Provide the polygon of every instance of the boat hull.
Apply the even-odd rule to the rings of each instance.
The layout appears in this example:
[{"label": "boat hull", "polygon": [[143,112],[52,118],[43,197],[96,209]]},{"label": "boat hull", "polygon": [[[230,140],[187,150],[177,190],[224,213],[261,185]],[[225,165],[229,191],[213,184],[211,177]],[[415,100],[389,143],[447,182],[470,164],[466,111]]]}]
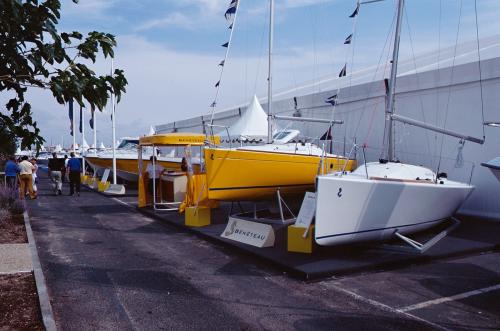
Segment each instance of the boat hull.
[{"label": "boat hull", "polygon": [[402,234],[409,234],[430,228],[451,217],[473,190],[473,186],[465,184],[453,182],[449,185],[429,183],[419,183],[415,181],[374,180],[332,176],[319,176],[318,181],[315,226],[315,240],[320,245],[329,246],[366,241],[380,241],[389,239],[397,231]]},{"label": "boat hull", "polygon": [[[130,182],[138,182],[138,159],[129,159],[117,158],[116,161],[117,173],[117,177],[118,177]],[[99,176],[103,173],[105,169],[112,169],[112,159],[99,157],[87,156],[85,159]],[[181,165],[180,161],[173,161],[159,160],[156,162],[165,168],[165,169],[173,171],[181,171]],[[143,160],[143,164],[144,170],[150,161],[148,160]]]},{"label": "boat hull", "polygon": [[[317,156],[231,149],[215,148],[204,148],[209,198],[215,200],[238,201],[249,201],[265,199],[276,196],[276,190],[280,188],[280,192],[285,194],[302,193],[308,190],[314,189],[315,181],[320,165],[321,157]],[[338,157],[326,157],[324,167],[330,171],[339,171],[347,163],[346,169],[350,170],[355,167],[356,161]]]}]

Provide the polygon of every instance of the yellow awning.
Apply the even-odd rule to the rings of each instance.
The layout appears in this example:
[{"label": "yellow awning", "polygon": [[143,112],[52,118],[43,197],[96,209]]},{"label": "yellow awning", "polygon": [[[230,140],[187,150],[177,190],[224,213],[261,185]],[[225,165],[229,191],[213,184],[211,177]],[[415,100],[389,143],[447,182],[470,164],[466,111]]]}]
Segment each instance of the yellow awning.
[{"label": "yellow awning", "polygon": [[[195,146],[202,146],[206,144],[207,140],[207,136],[203,134],[195,133],[187,133],[183,132],[181,133],[172,133],[153,135],[141,137],[139,142],[141,146],[149,146],[153,145],[158,146],[184,146],[188,145]],[[210,136],[210,144],[220,145],[220,136]]]}]

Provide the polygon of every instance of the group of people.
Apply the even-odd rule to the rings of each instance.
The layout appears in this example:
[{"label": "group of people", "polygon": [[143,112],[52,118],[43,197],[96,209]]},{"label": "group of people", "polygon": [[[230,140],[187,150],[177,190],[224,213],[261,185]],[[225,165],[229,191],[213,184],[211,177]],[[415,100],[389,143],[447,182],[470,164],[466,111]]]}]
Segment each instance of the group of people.
[{"label": "group of people", "polygon": [[69,196],[73,196],[76,190],[77,196],[80,196],[80,174],[82,170],[80,160],[76,158],[73,152],[70,154],[71,158],[67,159],[58,158],[56,153],[53,153],[53,157],[49,159],[48,168],[48,175],[52,182],[52,187],[56,195],[62,195],[62,184],[65,179],[67,173],[68,173],[70,190]]},{"label": "group of people", "polygon": [[19,186],[19,195],[20,199],[25,199],[26,195],[29,195],[31,199],[36,199],[37,195],[37,188],[36,184],[37,180],[37,172],[38,168],[35,157],[30,160],[28,156],[22,156],[19,160],[12,156],[6,163],[5,168],[5,180],[8,187],[12,189],[17,189]]},{"label": "group of people", "polygon": [[[37,199],[37,176],[38,166],[35,158],[30,158],[27,156],[23,156],[18,160],[13,156],[5,163],[5,179],[7,187],[15,190],[19,189],[19,195],[20,199],[24,199],[28,194],[31,199]],[[80,159],[75,158],[74,152],[70,154],[71,158],[58,158],[56,153],[53,153],[53,157],[49,159],[48,168],[48,175],[52,182],[52,185],[55,195],[62,195],[62,185],[65,180],[67,173],[69,178],[70,194],[72,197],[75,193],[80,196],[80,174],[82,170]]]}]

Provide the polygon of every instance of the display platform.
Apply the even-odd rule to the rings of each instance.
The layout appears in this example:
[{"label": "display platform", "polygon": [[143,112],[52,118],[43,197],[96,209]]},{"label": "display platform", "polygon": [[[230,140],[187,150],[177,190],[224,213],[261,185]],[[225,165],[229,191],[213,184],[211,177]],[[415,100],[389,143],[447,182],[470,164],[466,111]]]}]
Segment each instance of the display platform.
[{"label": "display platform", "polygon": [[[424,254],[393,251],[398,246],[402,246],[402,241],[392,241],[384,245],[377,243],[331,247],[316,246],[313,254],[293,253],[288,252],[286,238],[288,228],[284,225],[274,225],[276,239],[274,247],[259,248],[220,237],[225,228],[230,208],[228,204],[222,204],[220,208],[212,210],[212,225],[196,228],[184,226],[184,216],[174,212],[155,211],[151,208],[143,208],[139,209],[143,214],[168,223],[196,234],[210,241],[222,244],[253,256],[264,262],[269,263],[294,277],[309,280],[319,279],[330,276],[338,276],[356,273],[403,267],[418,263],[425,263],[433,260],[447,258],[463,256],[474,253],[500,250],[500,222],[489,221],[457,216],[461,220],[461,224],[454,231],[431,248]],[[419,234],[415,239],[424,241],[448,225],[443,223],[443,226],[432,231]]]}]

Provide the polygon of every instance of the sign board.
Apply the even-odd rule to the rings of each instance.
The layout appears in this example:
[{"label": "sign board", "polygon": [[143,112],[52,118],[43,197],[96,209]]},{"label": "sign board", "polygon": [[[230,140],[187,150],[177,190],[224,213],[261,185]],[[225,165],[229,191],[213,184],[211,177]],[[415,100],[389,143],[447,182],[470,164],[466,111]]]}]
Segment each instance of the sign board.
[{"label": "sign board", "polygon": [[306,192],[305,196],[298,215],[295,225],[296,227],[300,227],[305,229],[309,228],[312,222],[315,213],[316,205],[316,194],[313,192]]},{"label": "sign board", "polygon": [[105,169],[105,170],[101,179],[101,183],[106,183],[108,179],[110,173],[110,169]]},{"label": "sign board", "polygon": [[275,238],[274,230],[271,225],[255,222],[240,219],[233,217],[229,217],[229,220],[225,230],[221,235],[221,237],[258,247],[270,247],[274,246]]},{"label": "sign board", "polygon": [[107,194],[118,195],[124,195],[125,193],[125,189],[124,185],[118,184],[110,184],[110,186],[103,192]]}]

